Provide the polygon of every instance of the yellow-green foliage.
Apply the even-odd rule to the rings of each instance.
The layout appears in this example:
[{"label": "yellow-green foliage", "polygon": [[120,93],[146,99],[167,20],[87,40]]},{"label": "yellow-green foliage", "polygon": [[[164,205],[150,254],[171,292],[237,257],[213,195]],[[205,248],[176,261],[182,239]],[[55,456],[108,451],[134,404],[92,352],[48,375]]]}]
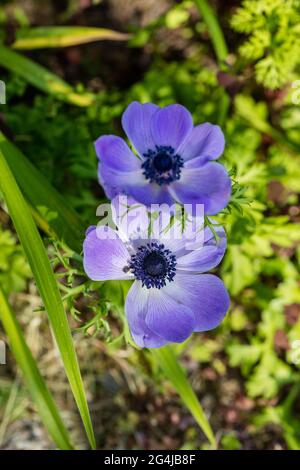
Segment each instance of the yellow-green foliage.
[{"label": "yellow-green foliage", "polygon": [[295,78],[300,62],[300,45],[299,41],[300,25],[299,21],[300,17],[300,5],[298,0],[245,0],[232,17],[231,21],[231,25],[234,30],[248,36],[239,48],[239,53],[246,61],[255,63],[255,72],[257,81],[266,87],[272,89],[279,88]]}]

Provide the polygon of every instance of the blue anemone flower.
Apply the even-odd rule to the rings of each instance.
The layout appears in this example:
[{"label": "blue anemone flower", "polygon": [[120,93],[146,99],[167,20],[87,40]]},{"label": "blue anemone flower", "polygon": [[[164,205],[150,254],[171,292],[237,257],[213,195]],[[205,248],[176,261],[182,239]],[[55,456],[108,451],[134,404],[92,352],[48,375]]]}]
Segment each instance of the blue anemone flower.
[{"label": "blue anemone flower", "polygon": [[223,166],[215,161],[223,152],[225,143],[223,134],[219,126],[208,123],[204,123],[194,127],[192,117],[186,108],[178,104],[170,105],[162,108],[150,103],[143,104],[136,102],[132,102],[125,111],[122,118],[122,125],[137,154],[136,156],[122,138],[112,135],[105,135],[96,140],[95,147],[99,162],[99,179],[108,197],[112,199],[119,194],[125,194],[148,207],[152,204],[175,203],[191,205],[192,211],[196,204],[202,204],[207,215],[216,214],[228,204],[231,192],[231,182],[227,172]]},{"label": "blue anemone flower", "polygon": [[83,247],[84,255],[84,268],[88,276],[93,280],[130,280],[134,281],[127,295],[125,310],[132,337],[138,346],[151,348],[160,347],[170,342],[183,342],[194,332],[206,331],[218,326],[229,308],[230,300],[224,284],[217,276],[205,273],[218,265],[223,257],[226,246],[226,237],[223,228],[216,226],[217,240],[210,229],[206,227],[203,234],[203,243],[195,249],[191,249],[184,232],[179,236],[170,235],[164,230],[150,238],[147,231],[141,233],[134,224],[134,234],[121,229],[116,231],[106,226],[90,227],[87,232]]}]

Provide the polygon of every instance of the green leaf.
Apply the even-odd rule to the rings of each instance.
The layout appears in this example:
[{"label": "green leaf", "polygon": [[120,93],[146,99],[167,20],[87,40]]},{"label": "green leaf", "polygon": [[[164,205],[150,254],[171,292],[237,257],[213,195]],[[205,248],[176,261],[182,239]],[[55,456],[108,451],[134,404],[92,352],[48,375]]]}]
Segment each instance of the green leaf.
[{"label": "green leaf", "polygon": [[[199,10],[208,29],[218,62],[221,69],[227,69],[226,61],[228,54],[228,49],[223,32],[216,16],[213,9],[206,0],[194,0],[195,3]],[[219,108],[219,112],[218,123],[220,126],[224,126],[229,109],[230,103],[230,99],[228,95],[224,90],[221,97]]]},{"label": "green leaf", "polygon": [[40,416],[46,428],[56,444],[58,448],[65,450],[69,450],[73,448],[68,433],[60,416],[55,403],[41,375],[30,350],[27,345],[16,317],[0,286],[0,318],[10,343],[11,349],[16,360],[23,373],[26,382],[30,392],[38,408]]},{"label": "green leaf", "polygon": [[263,102],[256,103],[250,96],[240,94],[236,96],[234,103],[235,107],[236,113],[251,126],[258,131],[266,134],[276,141],[282,146],[290,150],[299,154],[300,150],[299,144],[295,142],[288,139],[284,133],[280,131],[275,128],[267,121],[266,110],[266,104]]},{"label": "green leaf", "polygon": [[0,148],[23,194],[32,207],[33,214],[38,225],[49,235],[55,234],[58,238],[66,243],[69,247],[75,251],[80,252],[82,248],[82,235],[85,229],[78,215],[72,208],[68,206],[64,199],[49,182],[42,173],[38,171],[24,155],[20,151],[17,147],[13,144],[0,132]]},{"label": "green leaf", "polygon": [[158,349],[152,349],[151,351],[156,360],[166,377],[170,380],[184,403],[191,413],[213,447],[216,448],[216,441],[213,432],[195,393],[192,388],[187,378],[184,370],[179,363],[175,354],[170,346],[166,346]]},{"label": "green leaf", "polygon": [[18,31],[16,41],[12,44],[12,48],[22,50],[29,49],[67,47],[102,40],[111,40],[122,41],[127,40],[131,37],[130,35],[103,28],[74,26],[50,26],[46,27],[36,27],[28,29],[22,29]]},{"label": "green leaf", "polygon": [[211,37],[215,52],[217,57],[220,64],[225,61],[228,55],[228,50],[223,33],[213,9],[206,0],[194,0],[206,24]]},{"label": "green leaf", "polygon": [[95,445],[95,440],[82,380],[78,363],[67,318],[59,292],[56,280],[52,271],[50,263],[43,243],[29,209],[13,176],[1,150],[0,151],[0,188],[2,192],[17,233],[32,270],[35,280],[46,309],[52,328],[63,362],[66,374],[68,379],[91,445],[94,449]]},{"label": "green leaf", "polygon": [[241,249],[239,245],[233,245],[228,248],[226,256],[226,265],[224,265],[225,270],[224,275],[224,279],[229,289],[231,294],[235,296],[239,294],[245,287],[251,285],[255,280],[257,272],[257,267],[254,261],[249,258]]},{"label": "green leaf", "polygon": [[54,95],[57,99],[68,102],[75,105],[82,106],[89,106],[94,102],[95,96],[89,93],[80,94],[75,92],[73,88],[63,80],[54,74],[30,59],[0,44],[0,66],[5,68],[19,76],[27,82],[42,91],[49,94]]}]

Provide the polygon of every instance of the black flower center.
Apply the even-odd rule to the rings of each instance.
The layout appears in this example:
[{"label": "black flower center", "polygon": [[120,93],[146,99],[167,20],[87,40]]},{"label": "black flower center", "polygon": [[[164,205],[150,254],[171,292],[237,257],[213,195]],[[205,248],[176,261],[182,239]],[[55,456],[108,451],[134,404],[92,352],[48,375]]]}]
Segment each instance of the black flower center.
[{"label": "black flower center", "polygon": [[166,153],[158,153],[153,159],[153,165],[156,170],[161,173],[171,170],[172,166],[172,157]]},{"label": "black flower center", "polygon": [[173,148],[169,146],[156,146],[156,150],[149,149],[144,155],[145,160],[142,165],[144,171],[143,173],[146,179],[150,180],[150,182],[155,182],[159,185],[168,184],[180,178],[181,170],[183,166],[183,160],[177,153],[176,155]]},{"label": "black flower center", "polygon": [[166,262],[164,256],[159,253],[155,252],[152,252],[147,255],[146,256],[143,261],[144,272],[150,276],[160,276],[164,274],[166,270]]},{"label": "black flower center", "polygon": [[159,289],[164,286],[165,286],[167,281],[172,281],[176,272],[176,257],[172,254],[170,250],[166,249],[164,245],[156,242],[151,242],[146,245],[140,246],[135,254],[132,256],[127,269],[131,270],[135,277],[137,279],[142,281],[142,285],[148,288],[154,287]]}]

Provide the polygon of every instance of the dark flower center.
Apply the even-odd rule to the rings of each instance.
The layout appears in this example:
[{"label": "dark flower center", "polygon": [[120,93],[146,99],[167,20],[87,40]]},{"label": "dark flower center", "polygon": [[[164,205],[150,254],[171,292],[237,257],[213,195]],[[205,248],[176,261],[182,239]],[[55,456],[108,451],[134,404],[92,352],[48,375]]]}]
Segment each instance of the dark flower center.
[{"label": "dark flower center", "polygon": [[145,257],[143,261],[143,265],[145,273],[151,276],[160,276],[166,273],[166,262],[164,256],[159,253],[155,252],[151,252]]},{"label": "dark flower center", "polygon": [[156,146],[156,150],[149,149],[144,155],[145,159],[142,165],[144,171],[143,173],[147,179],[151,182],[155,182],[159,185],[168,184],[180,178],[181,170],[183,166],[183,160],[177,153],[176,155],[173,148],[169,146]]},{"label": "dark flower center", "polygon": [[164,286],[165,286],[167,281],[172,281],[175,275],[176,269],[176,257],[172,254],[170,250],[166,249],[164,245],[156,242],[151,242],[146,245],[140,246],[135,254],[131,258],[128,268],[131,270],[135,277],[137,279],[142,281],[142,285],[148,288],[154,287],[159,289]]},{"label": "dark flower center", "polygon": [[172,166],[172,160],[171,156],[166,153],[158,153],[153,159],[153,165],[156,170],[161,173],[171,170]]}]

